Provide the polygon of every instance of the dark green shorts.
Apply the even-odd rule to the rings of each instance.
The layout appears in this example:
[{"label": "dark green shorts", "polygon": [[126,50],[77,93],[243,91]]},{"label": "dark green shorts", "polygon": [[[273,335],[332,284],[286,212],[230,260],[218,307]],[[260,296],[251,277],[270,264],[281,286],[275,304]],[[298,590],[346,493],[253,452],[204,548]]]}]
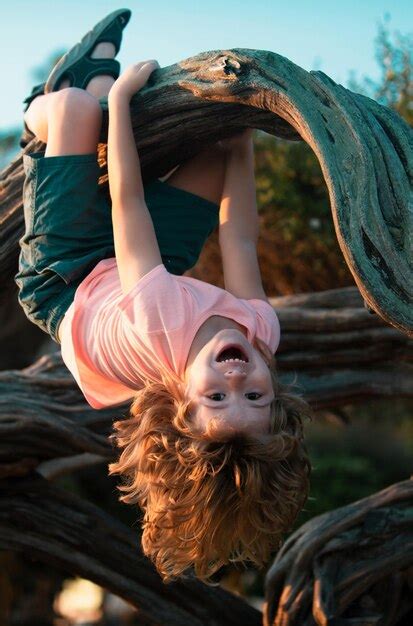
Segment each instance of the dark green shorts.
[{"label": "dark green shorts", "polygon": [[[59,323],[73,300],[78,285],[96,265],[100,260],[115,256],[110,203],[105,191],[98,185],[100,171],[95,154],[45,157],[42,152],[24,156],[25,181],[24,186],[24,200],[25,234],[20,240],[19,270],[15,277],[19,290],[19,301],[29,319],[49,334],[58,343],[57,331]],[[152,217],[163,261],[168,271],[174,274],[182,274],[196,263],[205,241],[218,223],[219,205],[154,178],[144,186],[145,200]]]}]

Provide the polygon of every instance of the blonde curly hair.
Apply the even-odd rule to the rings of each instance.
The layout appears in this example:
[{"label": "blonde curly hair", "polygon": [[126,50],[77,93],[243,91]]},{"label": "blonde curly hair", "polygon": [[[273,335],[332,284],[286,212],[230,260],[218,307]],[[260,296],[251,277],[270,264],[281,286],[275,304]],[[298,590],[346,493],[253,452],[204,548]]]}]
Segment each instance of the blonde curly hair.
[{"label": "blonde curly hair", "polygon": [[264,343],[256,338],[254,345],[270,369],[275,398],[271,405],[271,425],[269,434],[256,436],[220,434],[212,427],[201,433],[192,429],[190,415],[191,404],[184,396],[177,380],[163,375],[163,382],[148,384],[138,392],[130,408],[130,418],[114,422],[115,433],[110,436],[122,451],[117,462],[109,464],[109,474],[121,474],[123,484],[117,487],[123,494],[119,499],[128,504],[138,504],[144,512],[142,542],[143,551],[154,563],[165,583],[193,570],[196,576],[205,582],[211,582],[211,577],[220,567],[229,562],[249,561],[259,567],[265,566],[273,551],[280,547],[283,535],[290,529],[308,497],[311,466],[303,439],[302,417],[311,418],[311,409],[305,401],[279,382],[274,357]]}]

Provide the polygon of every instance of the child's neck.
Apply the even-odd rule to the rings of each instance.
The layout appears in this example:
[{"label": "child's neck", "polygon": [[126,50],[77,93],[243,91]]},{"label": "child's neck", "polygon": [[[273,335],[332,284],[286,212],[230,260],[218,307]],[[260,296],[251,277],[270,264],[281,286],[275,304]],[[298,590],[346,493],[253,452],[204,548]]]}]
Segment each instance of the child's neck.
[{"label": "child's neck", "polygon": [[199,328],[194,338],[189,351],[185,369],[191,366],[192,362],[200,351],[220,330],[227,329],[234,329],[238,330],[247,336],[247,329],[230,318],[223,317],[218,315],[214,315],[207,319]]}]

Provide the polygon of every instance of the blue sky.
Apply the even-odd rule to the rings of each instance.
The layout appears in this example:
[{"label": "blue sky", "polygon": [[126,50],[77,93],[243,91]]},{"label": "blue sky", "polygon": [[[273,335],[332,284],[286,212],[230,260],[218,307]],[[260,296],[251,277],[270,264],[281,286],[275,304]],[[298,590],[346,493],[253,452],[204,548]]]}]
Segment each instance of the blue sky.
[{"label": "blue sky", "polygon": [[124,3],[113,0],[5,0],[1,6],[1,54],[0,58],[3,96],[0,100],[0,130],[21,124],[22,107],[21,100],[30,92],[33,81],[33,69],[42,64],[57,50],[67,49],[79,40],[85,32],[110,11],[126,6],[132,10],[132,18],[125,31],[122,47],[118,57],[123,67],[134,62],[155,57],[163,67],[203,51],[239,47],[269,50],[279,53],[307,70],[319,68],[339,83],[346,84],[353,69],[359,79],[365,75],[374,79],[379,76],[379,69],[374,57],[374,39],[386,14],[390,15],[389,30],[407,34],[413,30],[413,2],[406,0],[344,0],[293,0],[289,2],[272,0],[159,0],[151,2],[140,0],[128,0]]}]

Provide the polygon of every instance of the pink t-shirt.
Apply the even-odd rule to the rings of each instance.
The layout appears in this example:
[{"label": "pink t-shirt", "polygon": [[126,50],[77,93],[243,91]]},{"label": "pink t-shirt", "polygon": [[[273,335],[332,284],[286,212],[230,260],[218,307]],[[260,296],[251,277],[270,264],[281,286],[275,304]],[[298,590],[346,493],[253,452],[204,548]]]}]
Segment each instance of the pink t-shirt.
[{"label": "pink t-shirt", "polygon": [[64,362],[75,378],[89,404],[96,409],[119,404],[131,399],[144,384],[145,380],[160,381],[161,370],[175,373],[182,381],[190,348],[196,333],[205,320],[214,315],[226,316],[247,328],[247,340],[252,342],[255,336],[264,341],[274,354],[280,341],[280,329],[277,316],[270,304],[260,299],[245,300],[237,298],[225,290],[190,277],[173,275],[161,264],[152,269],[126,294],[122,293],[115,257],[100,261],[90,274],[83,280],[76,291],[74,301],[67,311],[60,326],[61,349]]}]

